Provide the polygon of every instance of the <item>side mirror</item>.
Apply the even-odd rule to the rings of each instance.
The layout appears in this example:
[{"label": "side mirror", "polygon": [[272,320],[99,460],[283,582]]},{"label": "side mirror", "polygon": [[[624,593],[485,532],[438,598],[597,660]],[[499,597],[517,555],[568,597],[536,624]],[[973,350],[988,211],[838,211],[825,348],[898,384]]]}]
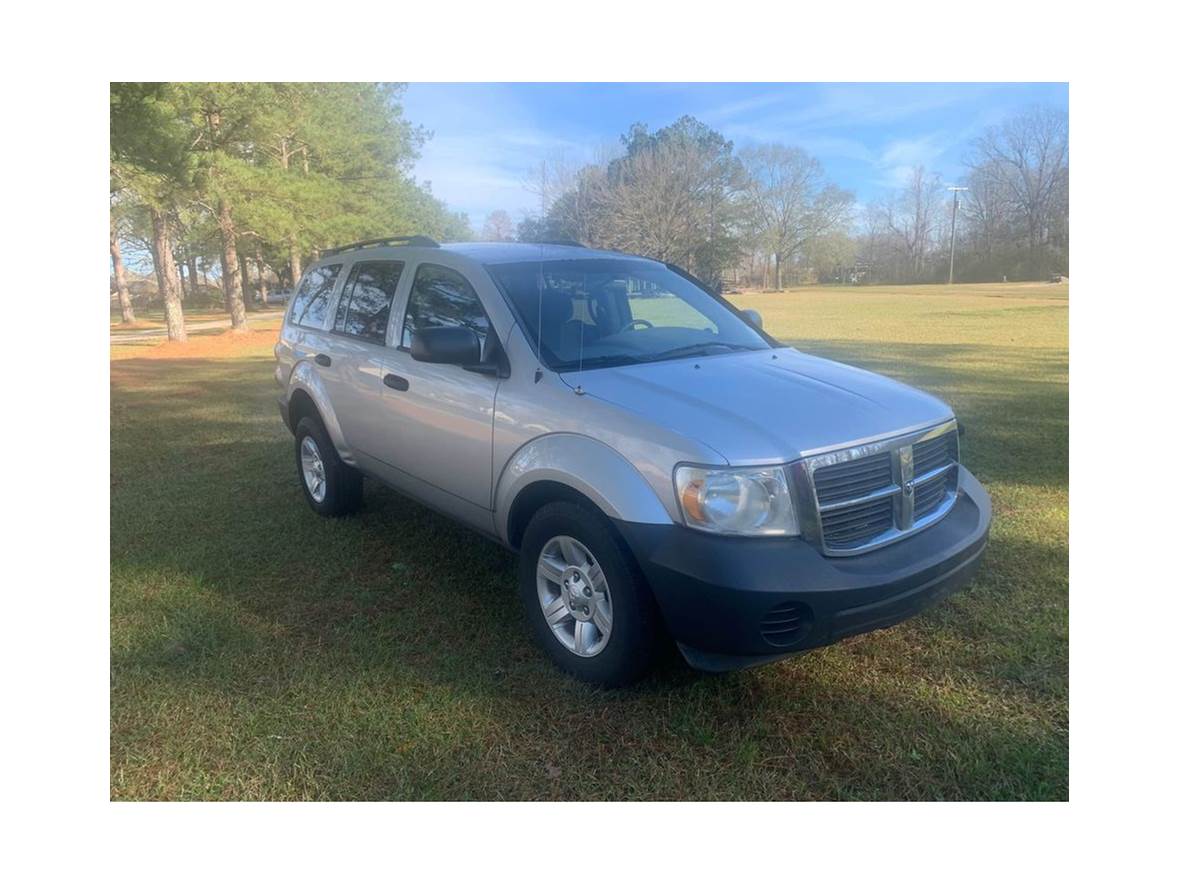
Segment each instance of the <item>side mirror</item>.
[{"label": "side mirror", "polygon": [[750,323],[759,329],[763,328],[763,323],[762,318],[759,312],[753,309],[744,309],[742,312]]},{"label": "side mirror", "polygon": [[481,358],[480,343],[475,331],[463,326],[443,326],[416,330],[413,334],[411,344],[411,355],[414,360],[428,363],[461,365],[462,366],[478,364]]}]

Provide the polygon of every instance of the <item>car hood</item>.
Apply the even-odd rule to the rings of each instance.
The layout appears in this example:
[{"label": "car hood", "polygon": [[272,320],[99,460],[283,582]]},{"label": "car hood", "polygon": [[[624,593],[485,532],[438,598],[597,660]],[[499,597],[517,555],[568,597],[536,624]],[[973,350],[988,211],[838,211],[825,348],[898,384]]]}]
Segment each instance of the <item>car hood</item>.
[{"label": "car hood", "polygon": [[949,407],[937,398],[889,378],[789,348],[676,360],[563,374],[563,380],[582,391],[712,447],[732,465],[794,459],[816,452],[927,427],[954,417]]}]

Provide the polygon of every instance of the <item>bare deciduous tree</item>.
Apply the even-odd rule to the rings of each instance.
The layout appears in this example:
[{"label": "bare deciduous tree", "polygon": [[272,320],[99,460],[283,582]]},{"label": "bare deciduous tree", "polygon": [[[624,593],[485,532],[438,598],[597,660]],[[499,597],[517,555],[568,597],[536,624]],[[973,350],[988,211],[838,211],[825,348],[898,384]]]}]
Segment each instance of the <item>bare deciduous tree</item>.
[{"label": "bare deciduous tree", "polygon": [[939,176],[928,172],[922,165],[912,168],[905,186],[882,202],[875,205],[871,211],[878,221],[878,226],[888,232],[894,249],[908,278],[915,281],[924,279],[928,259],[934,245],[937,214],[943,209],[943,186]]},{"label": "bare deciduous tree", "polygon": [[971,165],[979,177],[1004,190],[1023,221],[1024,234],[1037,272],[1045,272],[1045,248],[1056,234],[1063,237],[1064,231],[1054,229],[1068,213],[1068,122],[1065,112],[1044,108],[1033,108],[989,129],[974,142]]},{"label": "bare deciduous tree", "polygon": [[502,242],[514,240],[515,235],[515,225],[506,211],[502,209],[497,209],[490,213],[485,221],[481,234],[481,239],[492,242]]},{"label": "bare deciduous tree", "polygon": [[808,244],[817,238],[844,229],[849,224],[853,195],[827,182],[821,164],[800,148],[771,144],[747,150],[742,156],[748,178],[747,204],[757,236],[774,259],[774,289],[781,289],[783,265],[797,258]]}]

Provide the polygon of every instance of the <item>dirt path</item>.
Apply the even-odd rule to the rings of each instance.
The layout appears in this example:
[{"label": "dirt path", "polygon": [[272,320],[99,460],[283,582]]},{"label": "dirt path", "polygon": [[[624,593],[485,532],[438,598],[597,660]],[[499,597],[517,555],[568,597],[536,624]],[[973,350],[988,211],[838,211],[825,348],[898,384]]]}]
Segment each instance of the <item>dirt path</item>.
[{"label": "dirt path", "polygon": [[[112,329],[110,336],[111,345],[117,344],[130,343],[166,338],[167,333],[166,328],[134,330],[123,332]],[[186,323],[185,327],[187,332],[191,333],[195,331],[230,327],[231,322],[229,318],[225,317],[220,319]],[[248,314],[248,320],[267,320],[281,318],[284,311],[259,311]]]}]

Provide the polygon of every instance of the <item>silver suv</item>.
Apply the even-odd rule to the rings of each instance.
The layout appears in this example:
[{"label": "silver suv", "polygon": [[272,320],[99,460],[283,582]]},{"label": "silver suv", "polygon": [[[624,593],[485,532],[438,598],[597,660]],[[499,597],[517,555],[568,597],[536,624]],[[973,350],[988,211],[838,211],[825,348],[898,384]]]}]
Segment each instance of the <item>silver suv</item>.
[{"label": "silver suv", "polygon": [[295,436],[295,463],[307,502],[321,516],[340,516],[361,506],[363,476],[380,481],[520,553],[519,591],[538,640],[561,667],[586,681],[617,686],[642,676],[664,638],[670,635],[691,666],[714,671],[759,664],[903,620],[968,581],[987,542],[991,511],[988,494],[958,460],[958,427],[946,403],[898,382],[786,347],[764,332],[757,314],[737,310],[680,268],[658,261],[567,244],[438,244],[422,236],[353,244],[329,252],[309,267],[288,306],[276,352],[280,413]]}]

